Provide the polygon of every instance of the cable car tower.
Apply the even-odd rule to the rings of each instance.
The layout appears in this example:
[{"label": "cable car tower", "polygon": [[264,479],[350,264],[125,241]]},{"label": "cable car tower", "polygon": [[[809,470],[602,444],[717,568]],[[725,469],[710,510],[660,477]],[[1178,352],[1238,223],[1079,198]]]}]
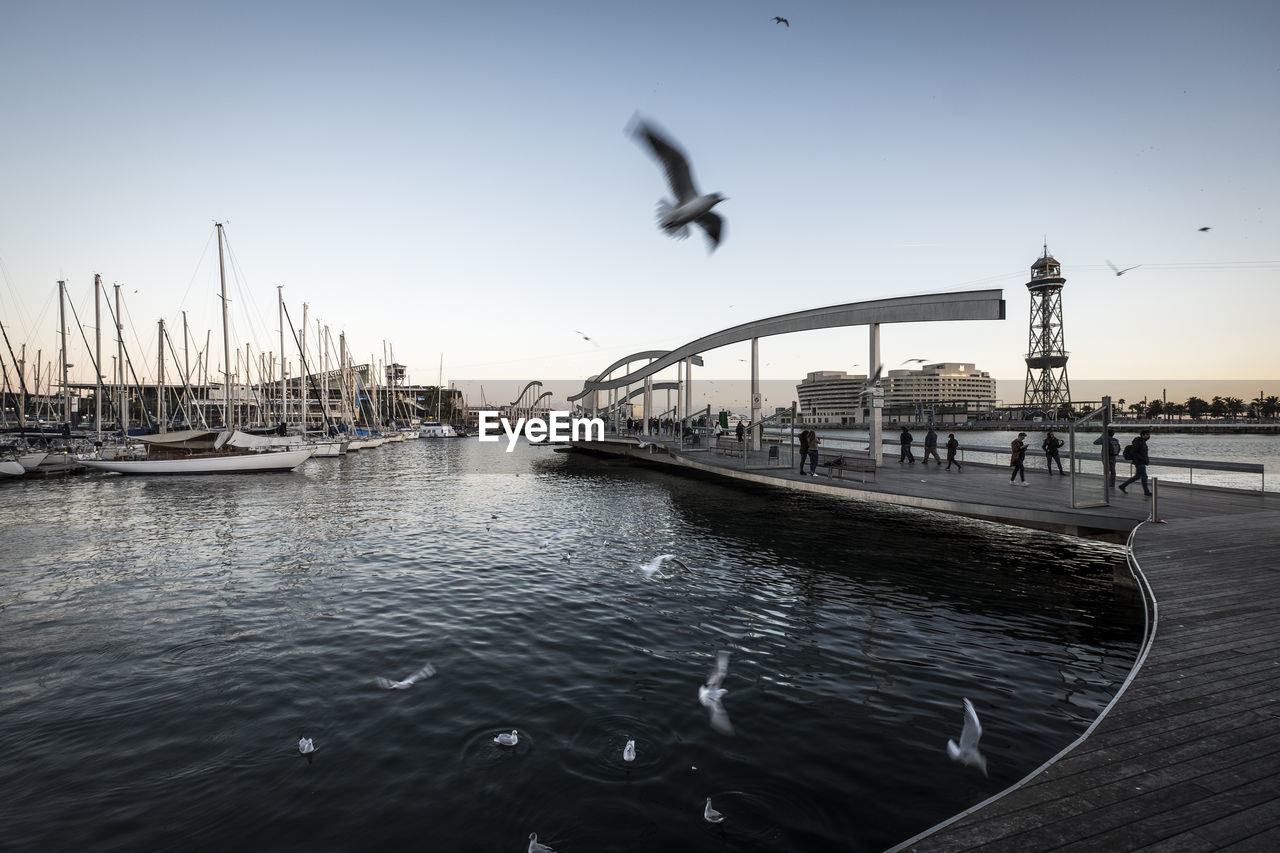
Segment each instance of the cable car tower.
[{"label": "cable car tower", "polygon": [[1061,292],[1066,280],[1061,275],[1059,262],[1047,253],[1047,241],[1042,255],[1031,267],[1031,279],[1026,285],[1030,293],[1030,310],[1028,351],[1025,359],[1027,366],[1023,405],[1024,410],[1040,410],[1047,416],[1055,416],[1062,405],[1070,405],[1071,400],[1067,371],[1068,354],[1064,347],[1064,327],[1061,304]]}]

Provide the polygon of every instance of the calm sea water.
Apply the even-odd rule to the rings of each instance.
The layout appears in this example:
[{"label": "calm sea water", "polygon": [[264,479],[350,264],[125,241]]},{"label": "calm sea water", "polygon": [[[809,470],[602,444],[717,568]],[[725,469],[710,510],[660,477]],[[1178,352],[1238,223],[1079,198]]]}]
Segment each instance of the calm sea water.
[{"label": "calm sea water", "polygon": [[[0,483],[0,845],[20,849],[360,850],[523,851],[530,831],[562,853],[617,850],[877,850],[893,844],[1013,783],[1075,738],[1108,700],[1133,663],[1141,621],[1137,599],[1111,585],[1121,550],[1024,530],[761,489],[754,491],[543,449],[461,441],[410,441],[337,459],[311,460],[293,474],[164,478],[89,477]],[[961,697],[971,698],[983,720],[990,777],[948,761],[943,745],[961,729]],[[725,705],[737,731],[732,738],[713,731],[696,695],[719,650],[731,651]],[[679,555],[688,568],[647,580],[636,567],[664,552]],[[382,690],[376,677],[402,678],[430,661],[439,673],[407,690]],[[727,820],[715,827],[701,817],[708,795]],[[492,743],[496,732],[520,732],[515,749]],[[304,735],[318,746],[309,760],[297,751]],[[627,738],[637,740],[633,764],[620,756]]]}]

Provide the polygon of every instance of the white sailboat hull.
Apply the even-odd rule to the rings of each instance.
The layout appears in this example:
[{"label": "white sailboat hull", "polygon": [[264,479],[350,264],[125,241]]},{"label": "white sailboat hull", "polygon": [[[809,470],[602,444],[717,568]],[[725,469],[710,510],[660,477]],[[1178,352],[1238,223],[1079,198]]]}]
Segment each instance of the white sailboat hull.
[{"label": "white sailboat hull", "polygon": [[174,459],[108,460],[82,459],[83,464],[91,469],[126,474],[196,474],[285,471],[294,469],[313,454],[311,447],[297,450],[241,454],[220,454],[200,455]]},{"label": "white sailboat hull", "polygon": [[25,472],[25,468],[16,461],[8,460],[0,461],[0,476],[22,476]]}]

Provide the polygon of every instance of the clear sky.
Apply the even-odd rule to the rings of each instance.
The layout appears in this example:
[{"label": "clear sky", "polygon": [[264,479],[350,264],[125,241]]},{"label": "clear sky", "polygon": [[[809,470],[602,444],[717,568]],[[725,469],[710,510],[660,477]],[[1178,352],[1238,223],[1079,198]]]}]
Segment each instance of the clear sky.
[{"label": "clear sky", "polygon": [[[883,356],[890,369],[907,358],[972,362],[1000,379],[1022,378],[1027,345],[1028,273],[1046,238],[1067,279],[1063,301],[1072,378],[1263,379],[1280,375],[1280,155],[1280,3],[1262,2],[745,2],[366,2],[51,2],[0,5],[0,316],[15,345],[56,349],[56,281],[64,278],[92,341],[92,273],[122,285],[130,357],[153,376],[157,319],[179,330],[184,310],[199,346],[221,334],[212,222],[226,221],[232,256],[233,347],[279,351],[275,288],[281,284],[296,325],[302,308],[347,336],[357,360],[381,359],[385,340],[415,382],[434,383],[442,353],[446,379],[582,377],[635,350],[668,348],[739,322],[810,307],[950,289],[1004,288],[1007,321],[884,327]],[[725,242],[710,256],[700,235],[676,242],[655,229],[654,203],[668,192],[659,167],[622,131],[636,111],[665,127],[689,152],[700,189],[724,193]],[[848,329],[762,340],[762,376],[793,380],[820,368],[866,372],[866,330]],[[707,354],[705,376],[745,377],[747,344]],[[1137,268],[1117,279],[1106,261]]]}]

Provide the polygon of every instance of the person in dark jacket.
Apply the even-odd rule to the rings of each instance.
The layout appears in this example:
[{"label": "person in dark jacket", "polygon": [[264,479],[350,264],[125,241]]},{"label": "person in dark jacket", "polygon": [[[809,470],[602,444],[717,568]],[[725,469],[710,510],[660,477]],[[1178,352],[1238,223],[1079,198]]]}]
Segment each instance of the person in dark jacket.
[{"label": "person in dark jacket", "polygon": [[1027,434],[1020,432],[1017,438],[1011,442],[1011,453],[1010,464],[1013,469],[1010,479],[1010,484],[1019,484],[1026,486],[1024,467],[1024,459],[1027,447],[1025,440]]},{"label": "person in dark jacket", "polygon": [[899,437],[900,443],[900,463],[906,461],[914,465],[914,456],[911,450],[911,446],[913,441],[913,437],[905,426],[903,426]]},{"label": "person in dark jacket", "polygon": [[950,470],[953,463],[955,464],[958,470],[963,470],[963,467],[956,456],[959,447],[959,443],[954,434],[950,433],[946,443],[947,457],[947,470]]},{"label": "person in dark jacket", "polygon": [[1146,496],[1150,496],[1151,492],[1148,484],[1147,467],[1149,460],[1147,442],[1150,436],[1149,430],[1143,430],[1138,437],[1131,442],[1131,449],[1128,461],[1132,463],[1135,469],[1135,474],[1129,479],[1117,487],[1126,494],[1126,487],[1132,484],[1140,479]]},{"label": "person in dark jacket", "polygon": [[926,434],[924,442],[924,447],[923,464],[927,466],[931,454],[940,467],[942,463],[937,450],[938,437],[931,425]]},{"label": "person in dark jacket", "polygon": [[1056,462],[1059,475],[1065,475],[1059,454],[1059,448],[1065,443],[1056,436],[1052,430],[1048,430],[1042,444],[1042,448],[1046,455],[1046,466],[1051,477],[1053,471],[1053,467]]},{"label": "person in dark jacket", "polygon": [[807,454],[809,446],[809,431],[806,429],[801,432],[799,439],[800,463],[800,475],[805,475],[805,464],[807,460]]},{"label": "person in dark jacket", "polygon": [[1108,429],[1106,436],[1101,436],[1094,441],[1094,445],[1106,445],[1103,453],[1108,486],[1114,488],[1116,484],[1116,461],[1120,457],[1122,449],[1119,441],[1115,436],[1115,429]]},{"label": "person in dark jacket", "polygon": [[744,442],[745,436],[745,429],[744,422],[740,420],[736,428],[736,435],[737,441],[741,443]]}]

